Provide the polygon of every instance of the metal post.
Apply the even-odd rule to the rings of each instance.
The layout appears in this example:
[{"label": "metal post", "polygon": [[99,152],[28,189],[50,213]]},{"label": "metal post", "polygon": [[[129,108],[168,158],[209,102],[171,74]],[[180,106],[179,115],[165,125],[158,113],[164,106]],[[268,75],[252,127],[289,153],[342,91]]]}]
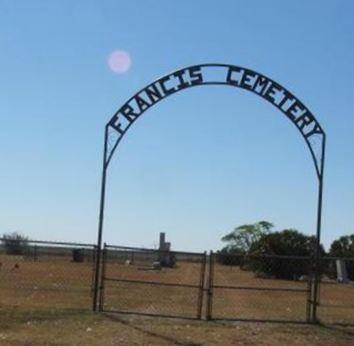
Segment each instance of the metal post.
[{"label": "metal post", "polygon": [[311,316],[312,298],[313,276],[313,271],[312,262],[313,258],[311,257],[309,258],[308,269],[308,273],[307,288],[306,307],[306,322],[310,323],[311,321]]},{"label": "metal post", "polygon": [[208,253],[204,252],[202,259],[200,274],[199,291],[198,299],[198,303],[197,318],[200,319],[202,318],[203,301],[204,293],[204,284],[205,280],[206,262],[207,254]]},{"label": "metal post", "polygon": [[213,284],[214,264],[214,256],[213,251],[210,251],[209,256],[209,270],[208,285],[207,298],[208,296],[207,305],[206,318],[207,320],[211,320],[212,314],[212,308]]},{"label": "metal post", "polygon": [[95,273],[94,293],[93,298],[93,311],[97,311],[97,304],[99,285],[100,268],[101,252],[102,238],[103,228],[104,214],[105,194],[106,180],[107,164],[106,159],[107,149],[108,129],[107,125],[105,129],[104,144],[104,149],[103,162],[102,175],[101,188],[100,207],[99,219],[98,230],[98,235],[96,252]]},{"label": "metal post", "polygon": [[314,323],[318,322],[317,311],[318,301],[320,280],[321,272],[320,274],[321,268],[321,255],[320,251],[321,241],[321,232],[322,210],[322,206],[323,184],[324,164],[325,156],[325,149],[326,139],[325,134],[323,134],[322,149],[322,155],[320,171],[319,177],[318,198],[317,221],[316,243],[315,246],[315,273],[314,277],[313,298],[312,321]]},{"label": "metal post", "polygon": [[92,255],[91,262],[92,266],[91,281],[91,285],[90,294],[93,298],[94,293],[95,275],[95,269],[96,271],[95,262],[96,262],[95,260],[97,253],[97,247],[95,244],[92,248]]},{"label": "metal post", "polygon": [[101,280],[100,283],[100,291],[99,306],[99,310],[100,312],[103,311],[104,303],[104,299],[105,281],[106,264],[107,252],[107,247],[105,242],[104,245],[102,259]]}]

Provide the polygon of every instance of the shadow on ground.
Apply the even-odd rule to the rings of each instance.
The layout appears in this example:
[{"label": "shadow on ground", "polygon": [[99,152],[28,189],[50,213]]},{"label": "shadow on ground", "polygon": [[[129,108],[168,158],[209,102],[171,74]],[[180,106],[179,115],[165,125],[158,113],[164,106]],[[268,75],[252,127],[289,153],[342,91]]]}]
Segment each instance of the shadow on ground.
[{"label": "shadow on ground", "polygon": [[158,338],[162,340],[167,342],[172,345],[183,346],[204,346],[201,343],[189,342],[180,341],[174,338],[164,335],[153,332],[148,330],[142,326],[137,326],[137,324],[121,317],[117,316],[118,315],[105,314],[105,318],[106,317],[112,321],[116,322],[129,327],[136,331],[148,336]]}]

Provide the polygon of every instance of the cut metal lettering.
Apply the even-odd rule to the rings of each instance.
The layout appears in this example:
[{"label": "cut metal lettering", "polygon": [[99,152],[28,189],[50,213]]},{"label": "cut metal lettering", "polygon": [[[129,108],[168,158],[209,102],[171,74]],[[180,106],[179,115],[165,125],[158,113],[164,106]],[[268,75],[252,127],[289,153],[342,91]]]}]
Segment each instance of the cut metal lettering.
[{"label": "cut metal lettering", "polygon": [[[296,127],[301,133],[307,142],[313,156],[314,150],[309,140],[312,136],[325,135],[320,125],[312,114],[293,94],[276,82],[265,76],[252,70],[233,65],[219,64],[205,64],[203,65],[197,65],[181,69],[164,76],[154,82],[141,90],[123,105],[111,119],[107,125],[117,131],[119,137],[124,135],[133,122],[137,120],[143,113],[162,99],[179,91],[191,87],[199,85],[227,85],[251,91],[263,98],[280,110]],[[215,69],[221,69],[224,73],[219,73],[218,77],[208,78],[209,73]],[[320,163],[315,160],[316,170],[319,171]]]}]

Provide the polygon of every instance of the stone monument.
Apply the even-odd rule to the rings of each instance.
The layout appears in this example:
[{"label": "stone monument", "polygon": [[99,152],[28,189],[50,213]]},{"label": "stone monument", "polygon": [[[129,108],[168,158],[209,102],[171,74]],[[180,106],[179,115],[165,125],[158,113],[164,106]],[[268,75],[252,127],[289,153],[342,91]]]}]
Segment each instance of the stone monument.
[{"label": "stone monument", "polygon": [[349,283],[349,281],[346,266],[345,261],[340,259],[337,259],[336,262],[337,278],[337,282],[342,283]]},{"label": "stone monument", "polygon": [[175,265],[176,259],[175,261],[175,256],[170,250],[171,246],[171,242],[166,242],[166,236],[164,232],[160,232],[159,251],[159,259],[158,259],[162,267],[172,267]]}]

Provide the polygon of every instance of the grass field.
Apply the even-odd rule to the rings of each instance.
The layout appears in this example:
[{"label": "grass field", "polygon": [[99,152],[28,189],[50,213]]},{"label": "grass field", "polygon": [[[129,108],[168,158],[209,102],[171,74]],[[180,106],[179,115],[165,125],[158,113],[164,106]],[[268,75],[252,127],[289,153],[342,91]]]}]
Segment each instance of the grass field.
[{"label": "grass field", "polygon": [[177,319],[167,319],[114,315],[105,313],[95,314],[89,311],[71,310],[55,310],[46,309],[24,310],[19,308],[10,311],[2,309],[0,323],[0,345],[183,345],[187,346],[208,345],[313,345],[331,345],[341,346],[354,345],[354,328],[340,326],[284,324],[274,323],[203,321],[189,321]]},{"label": "grass field", "polygon": [[[322,284],[319,314],[324,324],[319,326],[281,323],[255,323],[216,321],[199,321],[140,317],[133,315],[120,315],[108,313],[98,314],[91,313],[91,295],[92,263],[73,263],[67,258],[43,258],[36,262],[27,260],[21,257],[1,255],[0,260],[2,264],[0,271],[0,344],[19,345],[51,344],[55,345],[76,344],[117,344],[122,345],[141,344],[162,345],[173,344],[178,345],[251,344],[278,345],[282,344],[354,345],[354,285]],[[306,316],[306,292],[235,290],[214,288],[213,301],[213,318],[264,319],[304,321]],[[196,317],[199,294],[198,288],[187,288],[107,281],[105,287],[105,310],[120,310],[191,317]],[[181,283],[198,286],[200,278],[200,263],[189,263],[181,261],[172,269],[165,268],[160,271],[141,270],[140,265],[128,265],[113,263],[107,265],[106,276],[122,279],[169,283]],[[306,289],[306,283],[286,280],[264,279],[255,277],[252,272],[240,270],[239,267],[215,265],[214,285],[225,285],[270,288],[289,288]]]},{"label": "grass field", "polygon": [[[306,304],[307,294],[303,292],[261,291],[254,290],[214,288],[213,293],[213,317],[220,318],[263,319],[306,321]],[[134,311],[142,313],[159,313],[167,315],[173,315],[191,317],[197,317],[199,292],[198,288],[171,287],[121,282],[107,282],[105,289],[105,309],[117,310]],[[180,263],[177,268],[160,271],[149,271],[141,272],[134,266],[127,266],[119,264],[112,264],[107,267],[107,276],[127,280],[138,280],[168,283],[182,283],[198,286],[200,278],[200,264],[194,263]],[[308,285],[304,282],[297,282],[282,280],[261,279],[255,278],[252,272],[240,270],[238,267],[215,265],[214,284],[222,286],[237,286],[268,289],[266,288],[306,289]],[[206,293],[203,300],[206,301]]]}]

